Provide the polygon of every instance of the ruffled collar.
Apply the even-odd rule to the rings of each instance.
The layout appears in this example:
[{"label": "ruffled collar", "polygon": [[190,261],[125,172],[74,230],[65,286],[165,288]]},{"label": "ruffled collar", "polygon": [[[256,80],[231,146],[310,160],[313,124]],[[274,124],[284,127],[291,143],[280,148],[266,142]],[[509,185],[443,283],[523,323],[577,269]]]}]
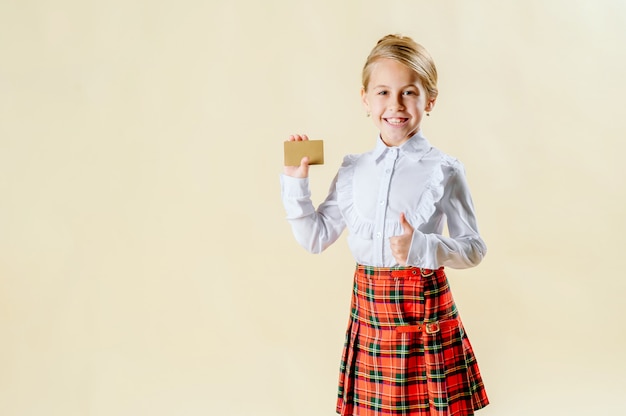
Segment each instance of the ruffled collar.
[{"label": "ruffled collar", "polygon": [[[377,141],[376,146],[372,153],[377,164],[379,163],[387,152],[392,151],[398,151],[412,159],[419,161],[432,147],[420,130],[413,136],[399,147],[390,147],[385,144],[379,134]],[[392,149],[399,149],[397,150],[390,150]]]}]

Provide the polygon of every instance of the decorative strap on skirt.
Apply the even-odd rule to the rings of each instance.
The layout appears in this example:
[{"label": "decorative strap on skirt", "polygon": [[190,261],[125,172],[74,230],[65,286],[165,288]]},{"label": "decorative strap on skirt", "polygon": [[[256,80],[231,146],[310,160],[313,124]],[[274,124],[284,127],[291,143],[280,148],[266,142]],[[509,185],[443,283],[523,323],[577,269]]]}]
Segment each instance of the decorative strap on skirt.
[{"label": "decorative strap on skirt", "polygon": [[404,325],[395,327],[396,332],[400,333],[423,332],[429,335],[433,335],[443,330],[451,329],[459,325],[458,319],[448,319],[450,320],[436,321],[423,323],[419,323],[414,325]]}]

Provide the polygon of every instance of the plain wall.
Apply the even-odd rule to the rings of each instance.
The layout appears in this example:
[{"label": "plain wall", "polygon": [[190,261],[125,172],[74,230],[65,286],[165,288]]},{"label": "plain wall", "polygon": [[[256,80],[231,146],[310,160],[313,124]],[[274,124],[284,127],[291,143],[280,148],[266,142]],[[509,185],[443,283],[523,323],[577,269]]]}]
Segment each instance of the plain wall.
[{"label": "plain wall", "polygon": [[431,143],[464,162],[489,255],[477,269],[447,270],[457,303],[477,356],[492,404],[479,415],[626,414],[626,355],[624,253],[626,177],[625,163],[626,2],[617,0],[439,1],[269,1],[28,0],[0,2],[0,414],[4,416],[51,415],[129,416],[144,415],[314,416],[334,414],[339,362],[347,320],[354,264],[344,237],[320,256],[309,255],[293,240],[279,197],[283,139],[294,132],[325,140],[326,164],[310,169],[314,203],[322,201],[344,155],[372,149],[377,132],[360,103],[360,70],[377,39],[390,32],[409,35],[428,48],[438,65],[440,94],[436,108],[421,127]]}]

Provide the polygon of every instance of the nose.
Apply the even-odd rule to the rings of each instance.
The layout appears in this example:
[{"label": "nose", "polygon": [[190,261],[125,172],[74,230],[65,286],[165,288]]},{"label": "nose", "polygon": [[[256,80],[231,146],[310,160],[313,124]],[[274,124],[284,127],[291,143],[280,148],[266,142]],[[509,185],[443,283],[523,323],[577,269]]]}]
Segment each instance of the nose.
[{"label": "nose", "polygon": [[402,94],[399,94],[391,99],[388,106],[388,109],[394,111],[400,111],[404,110],[404,107],[402,99],[403,98]]}]

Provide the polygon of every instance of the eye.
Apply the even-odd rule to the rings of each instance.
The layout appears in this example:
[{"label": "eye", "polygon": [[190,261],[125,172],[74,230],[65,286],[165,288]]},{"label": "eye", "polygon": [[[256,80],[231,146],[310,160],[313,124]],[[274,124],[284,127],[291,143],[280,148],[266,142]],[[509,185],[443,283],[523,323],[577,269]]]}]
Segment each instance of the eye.
[{"label": "eye", "polygon": [[403,94],[404,95],[416,95],[416,93],[415,92],[411,90],[406,90],[408,91],[404,91]]},{"label": "eye", "polygon": [[385,90],[382,90],[378,91],[377,95],[387,95],[387,91]]}]

